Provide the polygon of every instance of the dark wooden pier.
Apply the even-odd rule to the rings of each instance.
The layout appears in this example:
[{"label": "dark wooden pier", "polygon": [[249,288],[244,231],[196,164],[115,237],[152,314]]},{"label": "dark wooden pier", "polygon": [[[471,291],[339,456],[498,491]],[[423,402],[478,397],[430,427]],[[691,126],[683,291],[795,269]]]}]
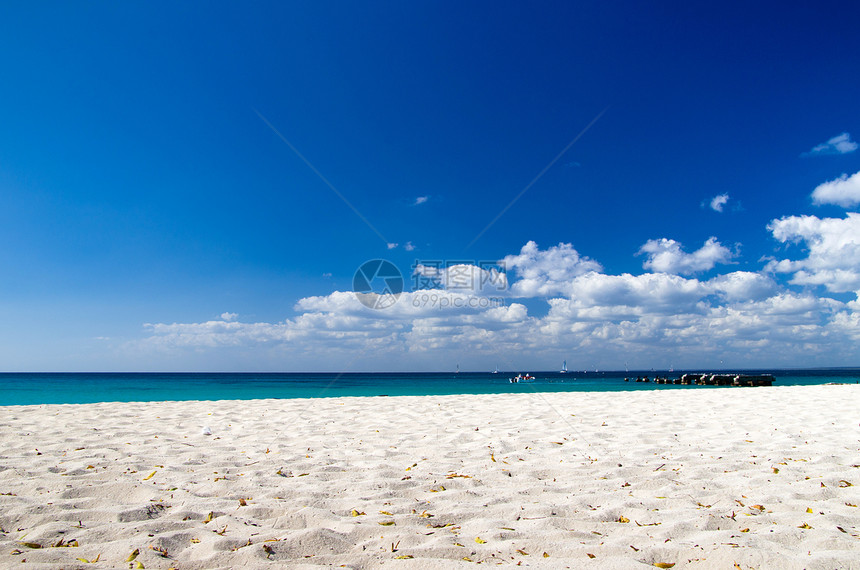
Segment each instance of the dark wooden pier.
[{"label": "dark wooden pier", "polygon": [[[773,375],[768,374],[754,375],[727,373],[714,374],[712,373],[700,373],[692,374],[688,373],[674,379],[665,377],[656,377],[651,380],[648,376],[642,377],[637,377],[634,381],[648,383],[652,382],[658,384],[691,385],[726,386],[747,387],[772,386],[775,379]],[[624,381],[631,381],[628,377]]]}]

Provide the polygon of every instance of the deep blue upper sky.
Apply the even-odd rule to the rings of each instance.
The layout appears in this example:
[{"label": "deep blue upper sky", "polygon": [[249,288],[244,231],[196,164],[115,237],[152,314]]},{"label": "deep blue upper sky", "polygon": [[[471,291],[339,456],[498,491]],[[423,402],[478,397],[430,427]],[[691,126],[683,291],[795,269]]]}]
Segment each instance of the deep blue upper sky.
[{"label": "deep blue upper sky", "polygon": [[[143,323],[202,323],[230,310],[242,321],[275,323],[296,317],[298,299],[349,290],[356,267],[368,258],[387,257],[407,272],[415,260],[500,260],[533,239],[543,250],[563,242],[600,263],[607,274],[643,273],[644,255],[635,255],[649,239],[673,238],[691,253],[712,236],[736,253],[731,266],[701,271],[700,280],[728,271],[761,271],[766,256],[786,257],[767,227],[770,220],[795,215],[844,217],[845,208],[813,205],[809,195],[817,185],[860,170],[860,153],[805,158],[801,154],[843,132],[860,134],[860,70],[855,43],[859,9],[854,3],[746,3],[546,2],[432,2],[172,3],[6,3],[0,11],[0,369],[201,368],[205,361],[177,353],[140,362],[128,357],[128,344],[147,336]],[[471,247],[466,247],[565,146],[605,109],[599,120]],[[257,115],[259,111],[376,229],[378,236]],[[217,364],[233,370],[249,366],[253,345],[241,356]],[[292,369],[289,357],[267,354],[263,368]],[[730,195],[722,213],[707,206],[719,194]],[[534,299],[523,301],[535,317],[547,313]],[[843,302],[854,298],[838,291],[829,296]],[[791,276],[776,275],[782,287]]]}]

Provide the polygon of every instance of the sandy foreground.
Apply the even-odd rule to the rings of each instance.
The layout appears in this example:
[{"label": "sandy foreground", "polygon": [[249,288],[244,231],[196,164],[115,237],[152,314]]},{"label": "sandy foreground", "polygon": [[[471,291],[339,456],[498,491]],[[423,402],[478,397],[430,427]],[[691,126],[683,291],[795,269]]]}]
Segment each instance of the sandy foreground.
[{"label": "sandy foreground", "polygon": [[860,568],[860,401],[860,386],[832,386],[669,390],[636,392],[193,402],[124,403],[0,407],[0,567],[73,568],[230,568],[243,567],[452,568],[484,563],[548,568],[743,568]]}]

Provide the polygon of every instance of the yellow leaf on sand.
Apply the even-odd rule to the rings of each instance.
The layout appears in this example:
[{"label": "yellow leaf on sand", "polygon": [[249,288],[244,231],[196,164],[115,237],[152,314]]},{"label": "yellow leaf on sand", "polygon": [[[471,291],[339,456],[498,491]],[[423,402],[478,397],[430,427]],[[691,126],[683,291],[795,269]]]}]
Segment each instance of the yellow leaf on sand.
[{"label": "yellow leaf on sand", "polygon": [[592,559],[596,558],[596,556],[594,554],[590,553],[586,553],[589,558]]},{"label": "yellow leaf on sand", "polygon": [[145,481],[146,481],[152,478],[156,473],[156,471],[153,471],[147,476],[142,480]]},{"label": "yellow leaf on sand", "polygon": [[528,556],[528,553],[521,549],[516,549],[516,552],[524,556]]},{"label": "yellow leaf on sand", "polygon": [[550,556],[547,552],[543,552],[542,556],[545,558],[549,558]]},{"label": "yellow leaf on sand", "polygon": [[476,537],[475,540],[476,543],[480,544],[484,544],[487,542],[479,537]]},{"label": "yellow leaf on sand", "polygon": [[463,544],[456,542],[455,541],[454,546],[462,547],[466,548],[465,547]]},{"label": "yellow leaf on sand", "polygon": [[839,487],[850,487],[854,485],[846,480],[840,480],[839,483]]},{"label": "yellow leaf on sand", "polygon": [[139,549],[136,549],[127,557],[126,562],[131,562],[135,560],[140,553]]},{"label": "yellow leaf on sand", "polygon": [[774,475],[779,473],[779,469],[775,467],[773,469],[772,467]]},{"label": "yellow leaf on sand", "polygon": [[654,566],[660,568],[666,569],[674,567],[675,563],[654,563]]},{"label": "yellow leaf on sand", "polygon": [[367,513],[358,511],[356,509],[352,509],[350,514],[351,514],[352,517],[356,517],[364,515]]},{"label": "yellow leaf on sand", "polygon": [[802,523],[804,524],[798,526],[798,528],[803,529],[810,529],[814,528],[812,527],[806,523]]},{"label": "yellow leaf on sand", "polygon": [[394,515],[390,512],[386,511],[379,511],[380,514],[389,515],[387,516],[392,516]]},{"label": "yellow leaf on sand", "polygon": [[42,548],[42,545],[38,543],[30,542],[18,542],[19,545],[29,548],[34,549],[38,549]]},{"label": "yellow leaf on sand", "polygon": [[205,524],[212,521],[214,518],[214,512],[209,512],[203,522]]},{"label": "yellow leaf on sand", "polygon": [[200,539],[196,538],[192,538],[191,537],[190,542],[194,544],[200,543]]},{"label": "yellow leaf on sand", "polygon": [[758,510],[760,511],[764,511],[765,509],[766,508],[762,505],[758,504],[754,505],[753,505],[749,508]]},{"label": "yellow leaf on sand", "polygon": [[140,570],[145,569],[145,568],[144,564],[140,561],[137,561],[135,565],[135,569]]},{"label": "yellow leaf on sand", "polygon": [[392,526],[396,524],[395,521],[385,521],[377,523],[382,526]]},{"label": "yellow leaf on sand", "polygon": [[83,562],[87,564],[94,564],[98,562],[100,558],[100,554],[98,554],[96,558],[92,560],[88,560],[83,558],[77,558],[77,560]]},{"label": "yellow leaf on sand", "polygon": [[470,562],[472,562],[472,560],[468,557],[466,556],[462,558],[462,560]]},{"label": "yellow leaf on sand", "polygon": [[617,522],[622,523],[629,523],[630,521],[629,519],[623,516],[620,516],[617,520]]},{"label": "yellow leaf on sand", "polygon": [[806,511],[806,513],[812,514],[813,512],[814,511],[810,508],[807,508]]},{"label": "yellow leaf on sand", "polygon": [[740,532],[745,533],[751,532],[750,531],[749,527],[744,529],[740,530]]},{"label": "yellow leaf on sand", "polygon": [[415,558],[411,555],[402,555],[395,557],[395,559],[411,559]]}]

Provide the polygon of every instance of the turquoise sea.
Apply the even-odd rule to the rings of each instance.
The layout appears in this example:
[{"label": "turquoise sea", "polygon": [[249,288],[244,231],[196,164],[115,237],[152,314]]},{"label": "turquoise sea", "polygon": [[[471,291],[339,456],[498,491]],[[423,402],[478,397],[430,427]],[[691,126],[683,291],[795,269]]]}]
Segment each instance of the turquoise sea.
[{"label": "turquoise sea", "polygon": [[[0,373],[0,405],[73,404],[117,401],[122,402],[180,400],[241,400],[271,398],[308,398],[323,397],[476,394],[587,391],[672,390],[702,390],[716,388],[703,386],[658,385],[633,382],[637,376],[658,376],[677,377],[686,371],[571,371],[567,373],[529,371],[537,378],[533,383],[513,384],[508,381],[517,372],[402,373]],[[769,370],[734,370],[725,372],[755,373],[772,373],[776,378],[775,386],[838,383],[860,383],[860,368],[842,369]],[[711,369],[688,372],[716,372]],[[736,390],[766,388],[731,388]]]}]

